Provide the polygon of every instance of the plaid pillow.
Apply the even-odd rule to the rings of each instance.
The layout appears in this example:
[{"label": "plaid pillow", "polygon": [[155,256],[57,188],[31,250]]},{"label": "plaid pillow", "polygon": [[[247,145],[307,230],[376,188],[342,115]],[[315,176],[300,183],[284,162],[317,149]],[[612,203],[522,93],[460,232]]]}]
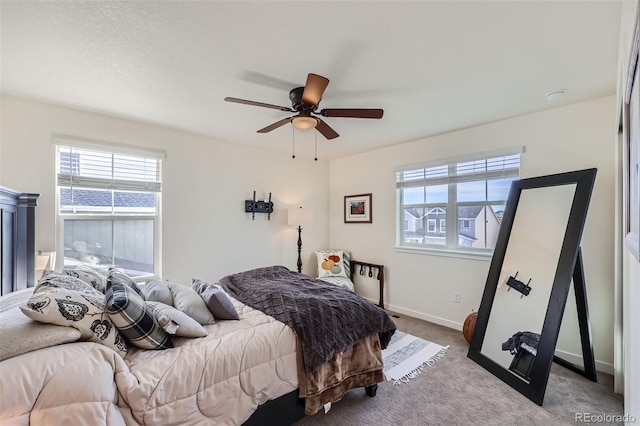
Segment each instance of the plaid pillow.
[{"label": "plaid pillow", "polygon": [[144,297],[142,292],[133,279],[126,274],[125,272],[118,268],[110,267],[108,273],[108,278],[112,283],[125,285],[133,289],[140,296]]},{"label": "plaid pillow", "polygon": [[155,319],[153,308],[147,305],[142,297],[130,286],[117,282],[118,280],[113,280],[110,273],[107,279],[106,298],[106,310],[110,319],[127,341],[133,345],[145,349],[165,349],[174,347],[170,337]]}]

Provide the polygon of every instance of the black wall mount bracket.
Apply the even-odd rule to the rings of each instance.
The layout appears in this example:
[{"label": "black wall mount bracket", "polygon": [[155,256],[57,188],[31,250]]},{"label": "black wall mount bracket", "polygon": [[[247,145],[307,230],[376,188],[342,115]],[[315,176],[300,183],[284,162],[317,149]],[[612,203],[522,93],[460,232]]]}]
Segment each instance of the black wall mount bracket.
[{"label": "black wall mount bracket", "polygon": [[525,284],[523,282],[516,279],[518,273],[517,271],[514,277],[509,277],[506,284],[509,286],[508,292],[512,287],[519,292],[522,293],[521,298],[524,296],[528,296],[531,290],[529,284],[532,280],[530,278],[528,282],[529,283]]},{"label": "black wall mount bracket", "polygon": [[260,200],[256,201],[256,194],[253,190],[253,200],[245,200],[245,212],[252,213],[252,220],[255,220],[255,213],[266,213],[269,221],[270,219],[270,215],[273,211],[273,202],[271,202],[271,193],[269,193],[268,201]]}]

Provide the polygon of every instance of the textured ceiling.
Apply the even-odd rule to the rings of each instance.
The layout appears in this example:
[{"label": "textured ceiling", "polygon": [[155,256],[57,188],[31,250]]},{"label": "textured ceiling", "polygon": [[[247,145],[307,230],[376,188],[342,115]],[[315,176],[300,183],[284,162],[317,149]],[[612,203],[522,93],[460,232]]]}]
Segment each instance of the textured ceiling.
[{"label": "textured ceiling", "polygon": [[[382,120],[325,118],[341,136],[329,142],[318,134],[318,157],[329,159],[615,93],[620,13],[620,1],[310,1],[80,1],[0,1],[1,26],[1,88],[2,92],[189,131],[230,141],[290,152],[293,132],[290,124],[263,135],[255,131],[292,114],[276,110],[223,102],[224,97],[230,96],[290,107],[287,91],[303,84],[311,71],[331,79],[319,108],[354,107],[385,109]],[[297,156],[314,156],[314,132],[295,132]],[[545,101],[544,94],[562,88],[568,95],[556,102]]]}]

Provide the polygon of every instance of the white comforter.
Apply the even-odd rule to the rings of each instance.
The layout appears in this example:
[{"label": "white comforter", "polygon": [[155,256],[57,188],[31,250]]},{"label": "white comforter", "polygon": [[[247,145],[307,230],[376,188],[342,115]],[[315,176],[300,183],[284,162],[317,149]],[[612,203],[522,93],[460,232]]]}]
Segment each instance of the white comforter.
[{"label": "white comforter", "polygon": [[210,336],[195,339],[174,338],[175,348],[161,351],[131,350],[124,359],[107,347],[95,343],[81,342],[66,344],[38,350],[8,359],[0,363],[0,425],[103,424],[110,425],[133,424],[166,425],[188,425],[195,424],[238,425],[245,421],[259,405],[297,389],[296,342],[292,329],[264,314],[233,300],[241,321],[219,321],[215,325],[205,326]]}]

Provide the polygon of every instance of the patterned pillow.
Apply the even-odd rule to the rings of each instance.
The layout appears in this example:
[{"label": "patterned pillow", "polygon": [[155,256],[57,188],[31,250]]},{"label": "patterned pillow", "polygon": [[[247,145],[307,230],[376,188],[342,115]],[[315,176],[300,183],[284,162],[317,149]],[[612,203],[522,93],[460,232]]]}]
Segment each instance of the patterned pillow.
[{"label": "patterned pillow", "polygon": [[203,337],[208,335],[207,331],[196,321],[184,313],[173,307],[160,302],[147,301],[146,304],[152,307],[156,319],[159,324],[167,333],[185,337]]},{"label": "patterned pillow", "polygon": [[217,320],[238,320],[239,316],[231,301],[220,287],[197,279],[192,279],[192,288],[199,294],[206,304],[209,309]]},{"label": "patterned pillow", "polygon": [[170,337],[157,322],[152,307],[146,305],[144,299],[131,287],[120,282],[120,277],[113,277],[111,271],[107,277],[106,300],[106,310],[111,320],[128,342],[143,349],[165,349],[174,347]]},{"label": "patterned pillow", "polygon": [[350,278],[350,255],[348,251],[342,250],[327,250],[316,252],[318,268],[318,278],[329,277],[341,277]]},{"label": "patterned pillow", "polygon": [[106,282],[106,276],[100,272],[90,267],[83,265],[79,265],[72,269],[64,269],[63,272],[64,274],[78,278],[84,282],[90,285],[97,290],[104,294],[105,290]]},{"label": "patterned pillow", "polygon": [[25,305],[19,306],[23,313],[33,320],[46,323],[72,327],[80,331],[82,339],[102,344],[116,351],[123,357],[127,351],[127,346],[125,341],[114,325],[105,311],[105,296],[86,283],[79,279],[65,274],[50,272],[40,280],[33,293]]}]

